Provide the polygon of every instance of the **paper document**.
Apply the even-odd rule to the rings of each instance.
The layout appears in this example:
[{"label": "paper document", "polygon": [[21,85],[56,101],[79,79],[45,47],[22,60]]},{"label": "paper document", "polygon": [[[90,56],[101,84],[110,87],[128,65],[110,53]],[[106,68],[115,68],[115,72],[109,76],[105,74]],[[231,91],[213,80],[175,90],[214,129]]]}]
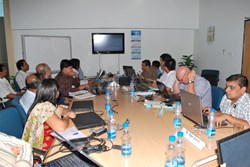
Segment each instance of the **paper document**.
[{"label": "paper document", "polygon": [[174,108],[173,104],[172,106],[171,104],[170,106],[165,104],[164,102],[160,101],[153,101],[145,100],[144,104],[145,106],[149,105],[153,107],[151,108],[163,108],[169,110],[173,110]]},{"label": "paper document", "polygon": [[135,92],[135,95],[139,95],[143,96],[154,95],[156,93],[154,92],[149,92],[143,91],[142,91]]},{"label": "paper document", "polygon": [[77,99],[81,99],[79,100],[84,99],[95,97],[95,95],[91,93],[90,94],[87,90],[83,90],[81,91],[73,92],[69,92],[69,96],[71,96]]},{"label": "paper document", "polygon": [[80,85],[87,84],[88,84],[88,80],[80,80]]},{"label": "paper document", "polygon": [[[67,128],[66,130],[62,132],[57,132],[66,139],[69,140],[78,138],[82,138],[87,137],[87,136],[77,129],[74,127],[70,127],[72,128]],[[52,131],[51,135],[57,138],[60,138],[62,141],[62,139],[53,132]]]}]

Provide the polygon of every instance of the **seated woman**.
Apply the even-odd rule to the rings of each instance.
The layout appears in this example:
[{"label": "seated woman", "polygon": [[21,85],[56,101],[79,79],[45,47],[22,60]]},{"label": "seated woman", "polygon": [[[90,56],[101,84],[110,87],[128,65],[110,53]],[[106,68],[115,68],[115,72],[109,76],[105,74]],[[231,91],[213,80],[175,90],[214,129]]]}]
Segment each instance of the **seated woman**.
[{"label": "seated woman", "polygon": [[68,126],[69,122],[69,118],[75,118],[75,114],[69,110],[56,105],[57,98],[59,94],[58,89],[58,84],[56,80],[52,79],[47,79],[42,81],[37,90],[36,97],[34,102],[30,108],[27,114],[28,116],[23,135],[22,139],[30,143],[34,148],[41,149],[46,151],[52,145],[53,139],[50,133],[53,130],[60,132],[65,130]]}]

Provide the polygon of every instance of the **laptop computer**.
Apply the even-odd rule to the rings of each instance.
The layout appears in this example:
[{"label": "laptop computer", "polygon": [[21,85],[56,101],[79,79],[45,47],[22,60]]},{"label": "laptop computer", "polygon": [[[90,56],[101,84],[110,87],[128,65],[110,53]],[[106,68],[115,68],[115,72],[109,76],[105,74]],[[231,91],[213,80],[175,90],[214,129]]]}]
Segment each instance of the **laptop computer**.
[{"label": "laptop computer", "polygon": [[136,76],[135,71],[132,66],[123,66],[124,73],[125,75],[130,77],[135,76]]},{"label": "laptop computer", "polygon": [[100,74],[97,79],[101,80],[104,76],[106,73],[104,69]]},{"label": "laptop computer", "polygon": [[208,120],[206,115],[202,112],[202,108],[201,101],[200,97],[196,95],[183,90],[182,89],[180,93],[181,95],[181,104],[183,116],[190,120],[198,125],[203,128],[206,128]]},{"label": "laptop computer", "polygon": [[60,167],[64,166],[79,167],[102,167],[102,165],[100,164],[85,153],[73,143],[70,141],[66,139],[61,135],[55,131],[54,131],[56,134],[57,135],[66,142],[69,146],[73,148],[76,151],[72,151],[72,153],[62,157],[56,159],[46,163],[41,166],[48,167]]},{"label": "laptop computer", "polygon": [[169,104],[173,104],[173,102],[177,101],[181,101],[180,96],[175,94],[169,94],[166,88],[165,84],[164,84],[161,82],[157,81],[157,85],[159,94],[163,97],[165,102]]},{"label": "laptop computer", "polygon": [[249,143],[250,139],[250,129],[247,129],[240,132],[227,137],[219,140],[217,142],[218,154],[219,162],[222,166],[222,164],[226,164],[227,167],[249,167],[250,165],[250,157],[249,159],[250,145]]},{"label": "laptop computer", "polygon": [[81,111],[90,110],[94,110],[94,107],[93,100],[87,100],[83,101],[73,101],[71,106],[71,110],[74,111]]},{"label": "laptop computer", "polygon": [[72,119],[73,123],[74,123],[78,130],[91,128],[100,126],[104,126],[106,123],[99,115],[94,112],[84,112],[86,113],[76,114],[76,118]]}]

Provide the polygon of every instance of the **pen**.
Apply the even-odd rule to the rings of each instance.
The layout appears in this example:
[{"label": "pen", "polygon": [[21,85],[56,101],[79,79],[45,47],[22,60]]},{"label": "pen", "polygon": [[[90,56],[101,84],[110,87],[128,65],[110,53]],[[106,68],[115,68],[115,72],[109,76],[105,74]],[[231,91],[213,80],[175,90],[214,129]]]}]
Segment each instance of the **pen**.
[{"label": "pen", "polygon": [[79,132],[75,132],[74,134],[73,132],[73,135],[77,135],[78,133]]}]

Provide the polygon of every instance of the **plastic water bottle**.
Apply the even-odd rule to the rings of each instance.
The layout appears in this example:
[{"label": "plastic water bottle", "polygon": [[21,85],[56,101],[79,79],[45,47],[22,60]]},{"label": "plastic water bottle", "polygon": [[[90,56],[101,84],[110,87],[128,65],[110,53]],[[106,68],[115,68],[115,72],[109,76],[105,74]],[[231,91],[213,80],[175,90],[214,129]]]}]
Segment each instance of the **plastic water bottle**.
[{"label": "plastic water bottle", "polygon": [[108,82],[107,85],[105,94],[109,93],[111,96],[111,89],[110,82]]},{"label": "plastic water bottle", "polygon": [[115,87],[119,87],[120,85],[119,84],[119,80],[120,74],[118,70],[117,73],[115,77]]},{"label": "plastic water bottle", "polygon": [[108,113],[111,109],[111,97],[110,93],[106,92],[105,97],[106,103],[105,105],[105,109]]},{"label": "plastic water bottle", "polygon": [[115,118],[114,120],[113,112],[111,111],[108,112],[109,114],[108,128],[107,131],[108,139],[113,141],[114,139],[115,141],[116,135],[116,127],[117,129]]},{"label": "plastic water bottle", "polygon": [[180,130],[182,122],[181,115],[182,109],[181,108],[181,104],[178,100],[176,103],[175,112],[175,114],[173,122],[174,128],[176,129],[176,133],[177,132]]},{"label": "plastic water bottle", "polygon": [[134,80],[132,79],[130,83],[130,87],[129,92],[130,90],[130,96],[133,96],[135,93]]},{"label": "plastic water bottle", "polygon": [[215,113],[215,109],[211,108],[210,111],[209,115],[208,116],[208,122],[206,131],[206,135],[210,138],[214,138],[216,133],[216,127],[215,122],[216,118]]},{"label": "plastic water bottle", "polygon": [[183,138],[183,132],[179,131],[178,133],[177,131],[177,135],[176,150],[176,156],[177,166],[180,167],[184,167],[185,165],[185,144]]},{"label": "plastic water bottle", "polygon": [[215,109],[211,108],[210,111],[210,112],[208,116],[208,122],[206,132],[206,134],[208,138],[207,144],[207,148],[210,150],[212,147],[212,145],[214,141],[213,142],[216,133],[216,129],[215,120],[216,120]]},{"label": "plastic water bottle", "polygon": [[128,122],[124,122],[126,123],[123,123],[123,127],[124,129],[123,134],[121,138],[122,139],[121,148],[121,152],[122,156],[127,157],[129,157],[131,154],[132,148],[130,140],[131,140],[131,139],[128,128],[129,126]]},{"label": "plastic water bottle", "polygon": [[176,154],[176,150],[175,141],[176,140],[175,136],[169,136],[169,143],[167,147],[166,154],[166,156],[165,167],[177,167],[177,162],[175,158]]}]

